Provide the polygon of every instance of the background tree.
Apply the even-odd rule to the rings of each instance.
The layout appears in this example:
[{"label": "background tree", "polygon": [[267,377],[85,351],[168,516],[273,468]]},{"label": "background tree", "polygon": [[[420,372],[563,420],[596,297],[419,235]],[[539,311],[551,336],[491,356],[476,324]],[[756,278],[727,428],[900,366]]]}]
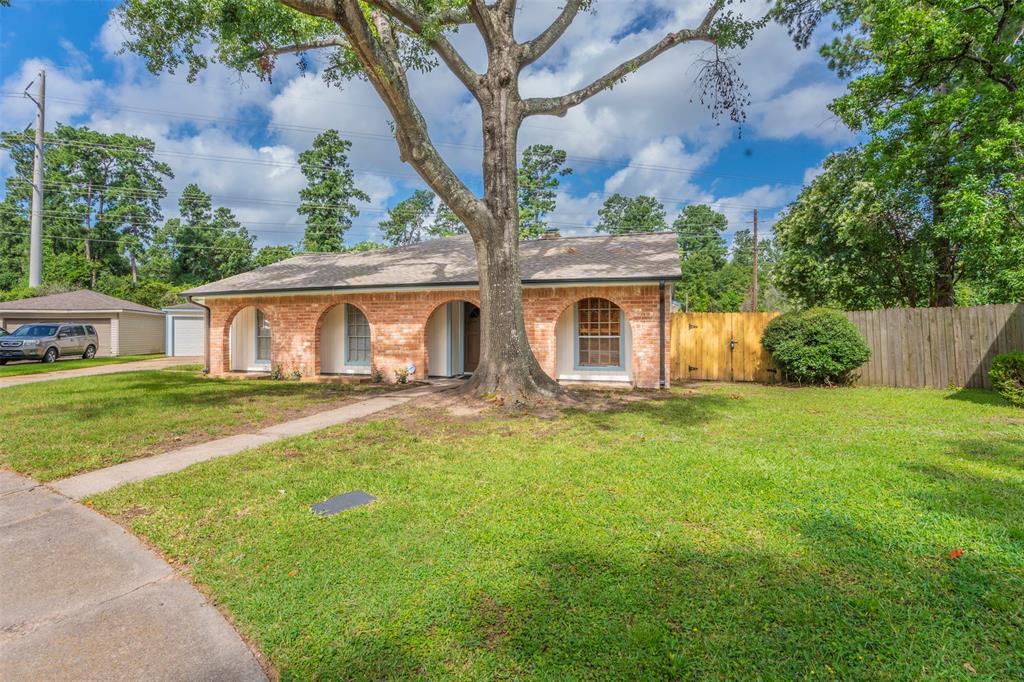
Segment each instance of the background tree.
[{"label": "background tree", "polygon": [[[120,274],[130,271],[136,276],[136,261],[148,242],[155,224],[160,218],[159,202],[166,194],[163,181],[174,176],[169,166],[154,159],[154,146],[151,140],[122,133],[105,134],[83,127],[68,126],[58,123],[54,131],[45,135],[46,157],[44,180],[44,248],[54,256],[46,267],[50,277],[65,278],[68,283],[96,288],[98,275],[103,271]],[[7,150],[14,164],[14,173],[7,178],[4,221],[12,226],[21,222],[16,216],[28,213],[30,206],[33,138],[24,131],[0,134],[0,148]],[[77,276],[84,261],[88,274],[84,281]],[[75,263],[69,271],[60,266]]]},{"label": "background tree", "polygon": [[342,138],[336,130],[327,130],[314,138],[312,147],[299,155],[298,161],[308,185],[299,192],[301,200],[298,212],[306,216],[307,221],[303,245],[307,252],[338,252],[343,249],[345,232],[351,227],[353,219],[360,214],[353,200],[371,201],[369,196],[357,187],[347,157],[352,142]]},{"label": "background tree", "polygon": [[[854,150],[828,158],[823,172],[772,227],[779,254],[775,272],[776,285],[791,299],[801,306],[828,306],[850,309],[928,305],[933,299],[938,265],[935,260],[935,227],[929,205],[921,201],[915,187],[905,188],[879,175],[878,167],[866,159],[863,150]],[[952,274],[954,285],[962,274],[958,267]]]},{"label": "background tree", "polygon": [[604,232],[616,235],[624,234],[663,231],[667,229],[666,214],[664,206],[655,198],[644,195],[629,197],[616,193],[606,199],[598,214],[600,219],[595,228],[598,232]]},{"label": "background tree", "polygon": [[210,197],[195,184],[189,184],[183,191],[179,201],[180,217],[169,220],[156,234],[153,252],[154,263],[150,272],[155,272],[161,263],[166,263],[169,271],[159,274],[177,284],[199,284],[235,275],[252,268],[254,238],[238,221],[230,210],[224,207],[213,208]]},{"label": "background tree", "polygon": [[[740,120],[747,99],[728,52],[746,45],[764,20],[749,20],[727,9],[728,0],[708,0],[706,9],[693,25],[667,32],[638,53],[624,54],[621,63],[579,88],[554,97],[521,97],[518,74],[544,56],[557,43],[581,11],[594,9],[590,0],[566,0],[554,21],[533,39],[521,42],[515,38],[515,23],[520,11],[515,0],[441,0],[429,3],[416,0],[255,0],[243,4],[233,0],[125,0],[117,13],[129,36],[125,47],[145,57],[152,71],[173,70],[185,64],[192,78],[210,63],[209,44],[216,59],[236,69],[268,77],[280,55],[324,50],[329,65],[323,75],[330,84],[356,75],[367,79],[391,113],[400,155],[466,226],[476,245],[482,316],[480,361],[469,386],[475,393],[513,401],[534,399],[541,394],[560,394],[562,389],[544,373],[529,347],[523,316],[518,243],[519,235],[517,139],[522,121],[535,116],[564,115],[568,110],[613,87],[657,57],[684,43],[701,43],[715,49],[705,52],[696,74],[713,114]],[[409,86],[408,69],[427,69],[443,62],[480,106],[483,147],[483,194],[478,198],[448,165],[429,137],[428,127]],[[448,39],[449,32],[472,26],[481,37],[487,53],[486,69],[477,73]]]},{"label": "background tree", "polygon": [[680,254],[681,278],[676,285],[676,298],[686,311],[712,311],[720,308],[713,293],[714,286],[713,277],[725,266],[727,259],[727,246],[722,234],[729,224],[725,215],[714,211],[706,205],[689,205],[684,208],[673,223],[673,228],[676,233]]},{"label": "background tree", "polygon": [[433,212],[434,193],[428,190],[415,190],[412,195],[400,201],[388,211],[386,218],[380,221],[378,227],[382,231],[384,240],[392,246],[403,246],[417,243],[430,237],[429,222]]},{"label": "background tree", "polygon": [[556,190],[559,185],[559,178],[572,174],[572,169],[566,166],[566,152],[549,145],[534,144],[524,150],[517,177],[518,185],[519,231],[520,239],[536,239],[549,229],[544,217],[556,209]]},{"label": "background tree", "polygon": [[262,247],[256,252],[252,263],[253,267],[264,267],[292,257],[298,254],[295,248],[290,245],[268,245]]},{"label": "background tree", "polygon": [[[830,210],[820,212],[824,262],[812,263],[815,247],[805,240],[815,232],[810,201],[799,201],[782,227],[791,234],[778,246],[798,251],[780,256],[780,283],[802,301],[855,305],[954,305],[957,289],[969,289],[990,302],[1021,300],[1023,234],[1011,217],[1019,204],[1024,152],[1020,126],[1024,105],[1019,89],[1024,70],[1024,4],[1018,0],[966,3],[956,0],[909,2],[902,0],[832,0],[827,2],[781,3],[778,15],[790,23],[799,42],[805,43],[822,12],[834,11],[836,38],[821,51],[840,76],[851,79],[847,93],[830,106],[845,123],[868,138],[861,148],[831,162],[831,178],[820,178],[804,194],[829,202]],[[844,201],[838,176],[862,182],[857,196]],[[886,253],[895,255],[895,263],[883,263]]]},{"label": "background tree", "polygon": [[466,233],[466,228],[456,214],[445,204],[439,200],[434,216],[434,222],[432,230],[433,234],[438,237],[448,237]]}]

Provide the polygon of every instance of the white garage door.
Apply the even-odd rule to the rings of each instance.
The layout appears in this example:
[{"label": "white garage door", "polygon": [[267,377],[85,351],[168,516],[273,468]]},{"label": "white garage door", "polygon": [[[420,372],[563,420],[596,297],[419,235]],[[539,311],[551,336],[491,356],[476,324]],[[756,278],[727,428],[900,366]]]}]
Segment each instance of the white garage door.
[{"label": "white garage door", "polygon": [[172,319],[172,351],[174,356],[202,356],[204,352],[204,334],[205,320],[201,318],[176,317]]}]

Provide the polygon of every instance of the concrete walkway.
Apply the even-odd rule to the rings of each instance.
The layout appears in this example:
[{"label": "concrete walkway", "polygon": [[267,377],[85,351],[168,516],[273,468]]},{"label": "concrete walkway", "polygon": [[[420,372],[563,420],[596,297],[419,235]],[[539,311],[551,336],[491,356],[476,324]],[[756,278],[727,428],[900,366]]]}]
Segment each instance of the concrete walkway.
[{"label": "concrete walkway", "polygon": [[7,680],[89,680],[246,681],[267,679],[251,651],[216,608],[160,558],[114,522],[27,479],[0,470],[0,677]]},{"label": "concrete walkway", "polygon": [[100,493],[130,482],[142,480],[183,469],[198,462],[234,454],[288,437],[301,435],[371,415],[407,402],[415,398],[458,386],[457,380],[445,380],[426,386],[412,388],[356,402],[331,410],[267,427],[256,432],[231,436],[153,456],[134,460],[102,469],[50,482],[48,486],[68,497],[77,500]]},{"label": "concrete walkway", "polygon": [[109,364],[34,374],[4,377],[0,375],[0,388],[32,383],[86,376],[92,376],[135,371],[161,369],[177,365],[203,363],[203,357],[186,357],[178,356],[131,362]]}]

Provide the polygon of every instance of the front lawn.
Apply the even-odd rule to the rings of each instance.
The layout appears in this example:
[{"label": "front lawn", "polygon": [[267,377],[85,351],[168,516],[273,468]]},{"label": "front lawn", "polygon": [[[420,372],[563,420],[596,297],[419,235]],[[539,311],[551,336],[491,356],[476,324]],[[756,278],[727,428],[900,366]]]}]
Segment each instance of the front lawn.
[{"label": "front lawn", "polygon": [[149,354],[147,355],[134,355],[115,357],[98,357],[88,360],[80,358],[68,359],[61,359],[54,363],[45,363],[34,361],[17,361],[13,364],[8,364],[0,367],[0,378],[54,372],[104,365],[126,363],[163,358],[165,354]]},{"label": "front lawn", "polygon": [[[1021,679],[1024,675],[1024,415],[989,393],[869,388],[827,389],[707,385],[609,412],[550,417],[447,417],[437,409],[406,408],[400,419],[344,426],[200,465],[102,495],[92,502],[153,542],[228,610],[239,629],[260,647],[286,679],[943,679]],[[376,503],[327,518],[312,515],[308,505],[353,489],[379,496]]]},{"label": "front lawn", "polygon": [[7,387],[0,390],[0,464],[43,481],[46,481],[273,424],[317,411],[329,409],[380,388],[363,384],[330,383],[326,384],[206,378],[196,369],[177,368],[85,377]]}]

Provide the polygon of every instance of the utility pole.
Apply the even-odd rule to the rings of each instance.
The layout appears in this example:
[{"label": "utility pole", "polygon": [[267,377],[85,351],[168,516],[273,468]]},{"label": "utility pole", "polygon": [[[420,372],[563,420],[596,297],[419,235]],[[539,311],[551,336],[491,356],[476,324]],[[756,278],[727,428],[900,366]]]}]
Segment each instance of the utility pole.
[{"label": "utility pole", "polygon": [[752,311],[757,311],[759,308],[758,259],[758,211],[756,207],[753,210],[753,221],[752,240],[753,244],[752,265]]},{"label": "utility pole", "polygon": [[45,114],[45,70],[41,70],[38,79],[37,98],[33,98],[28,92],[31,82],[24,92],[35,103],[37,108],[33,168],[29,268],[29,287],[40,287],[42,280],[42,237],[44,138]]}]

